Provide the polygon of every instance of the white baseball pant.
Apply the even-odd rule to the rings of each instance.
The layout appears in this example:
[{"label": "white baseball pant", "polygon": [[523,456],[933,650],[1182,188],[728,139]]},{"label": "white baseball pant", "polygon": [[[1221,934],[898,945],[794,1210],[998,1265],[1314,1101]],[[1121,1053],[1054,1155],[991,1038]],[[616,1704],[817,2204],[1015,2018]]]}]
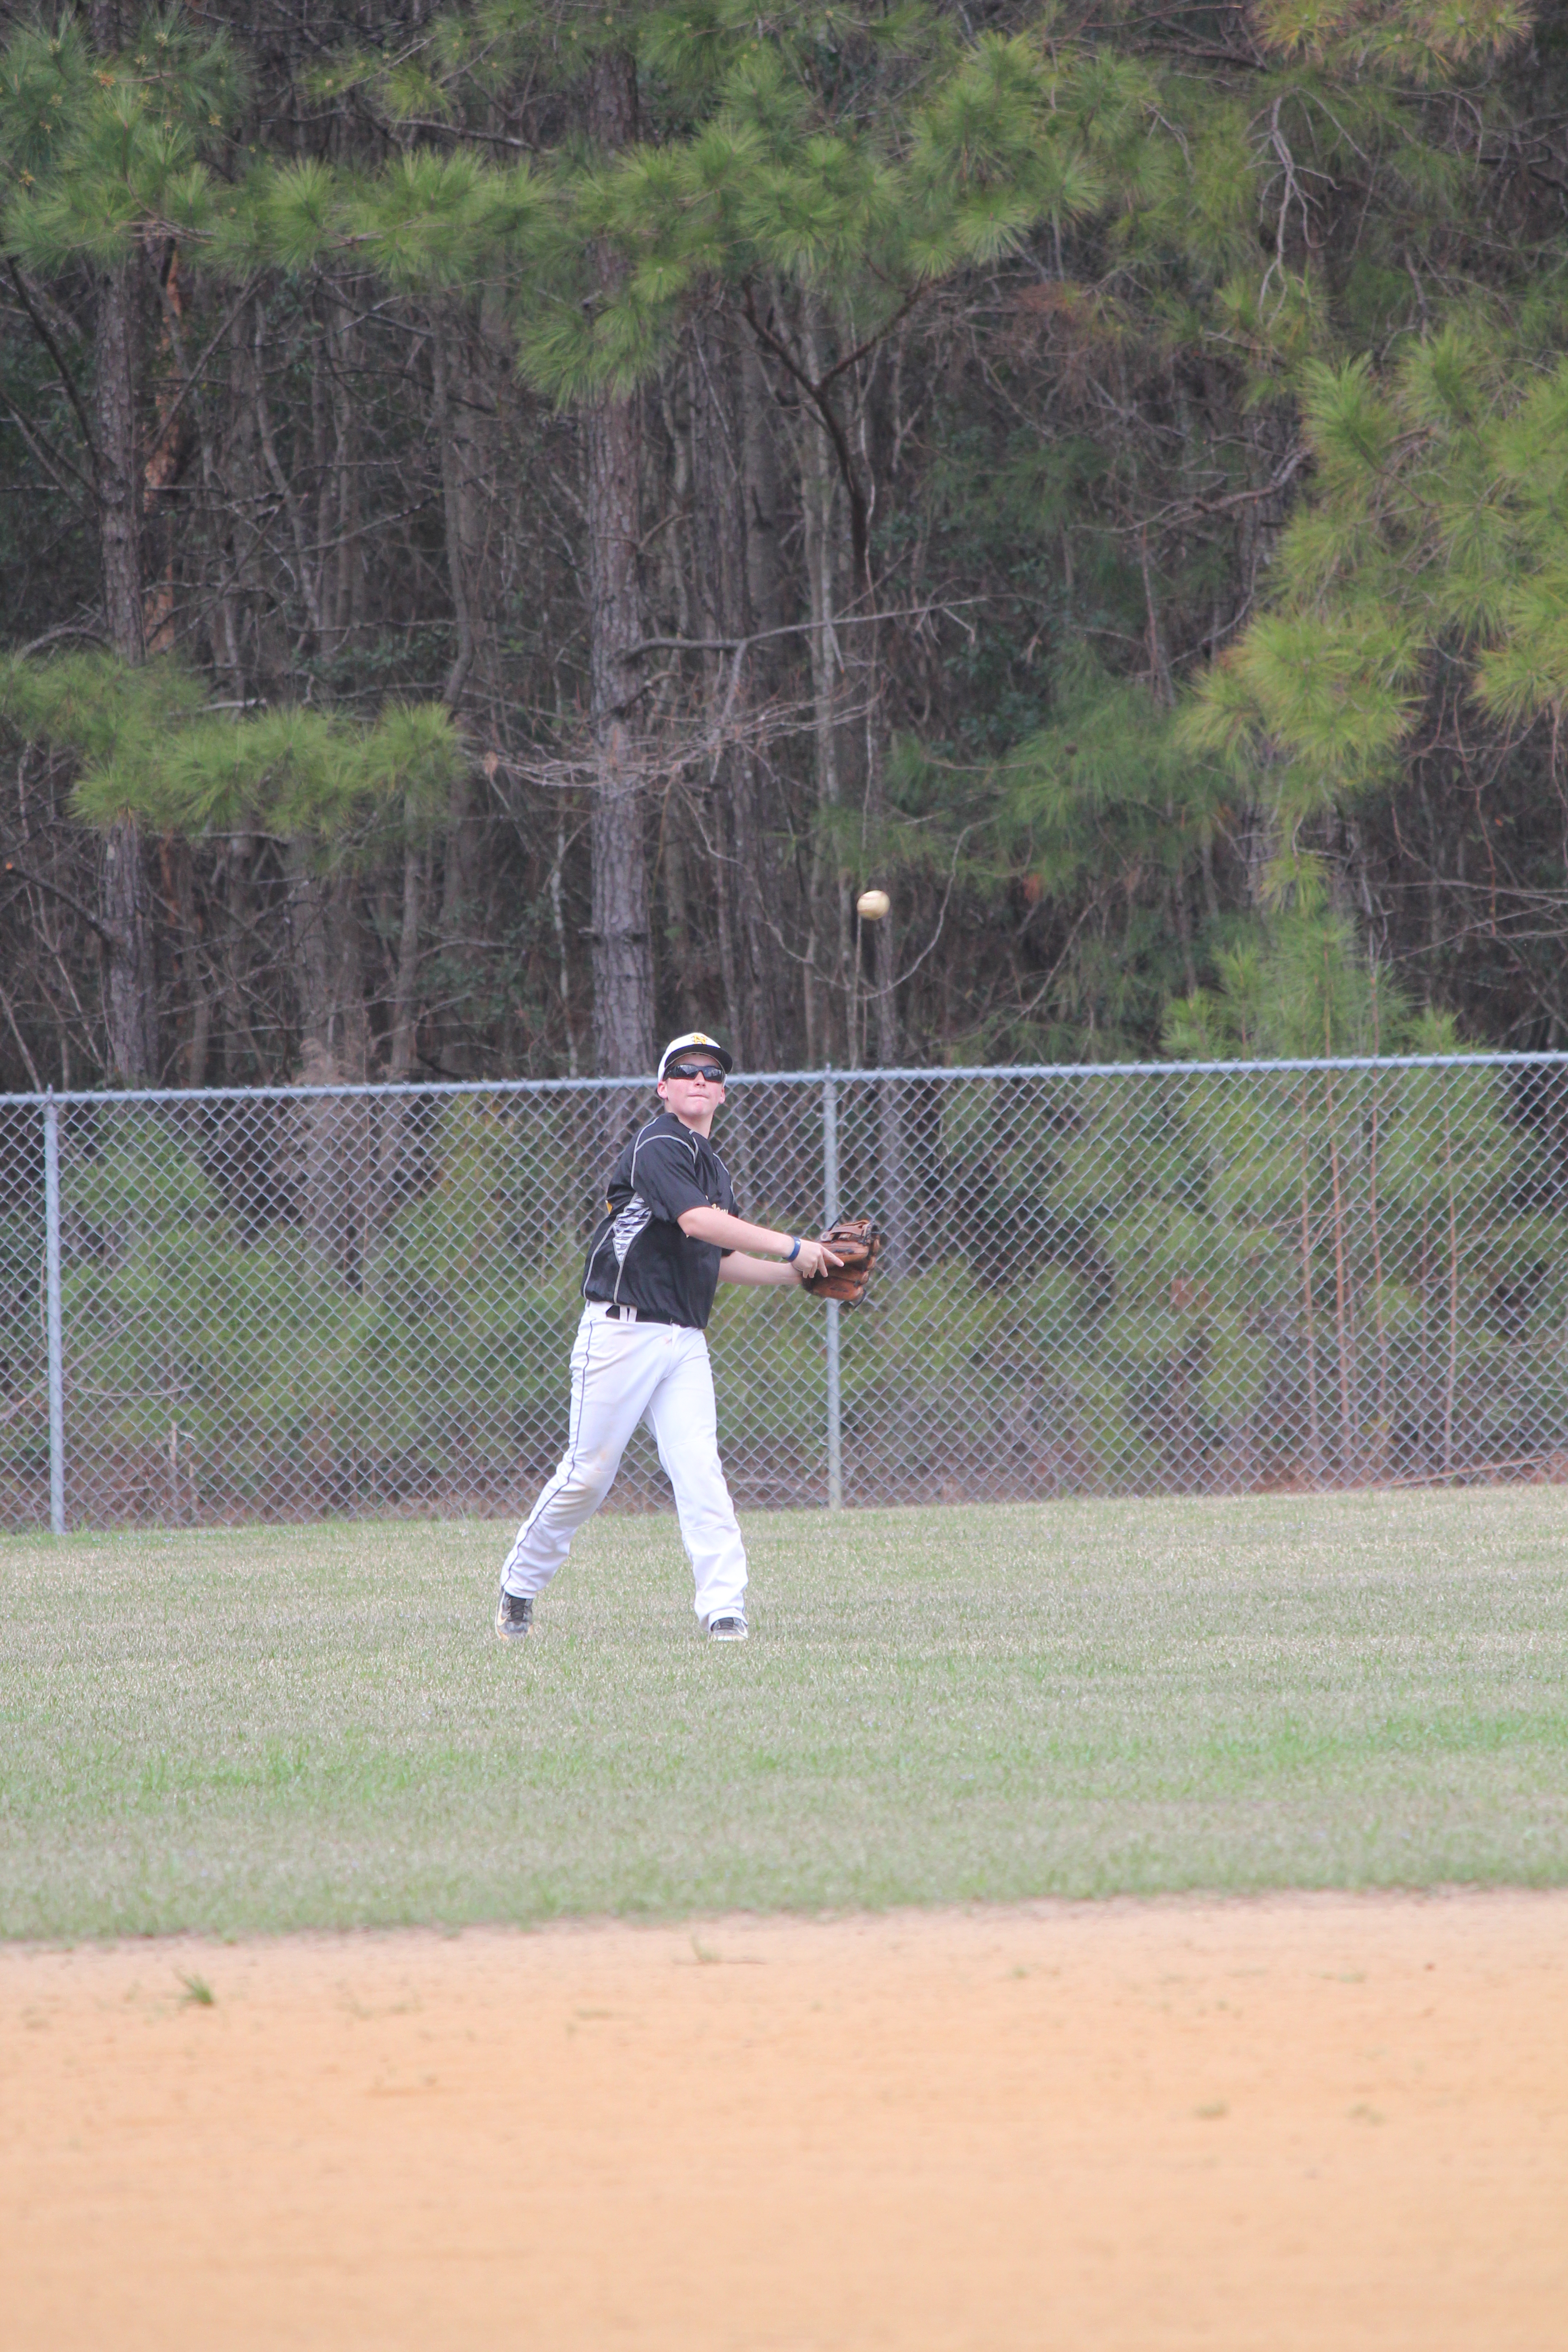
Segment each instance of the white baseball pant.
[{"label": "white baseball pant", "polygon": [[536,1595],[551,1581],[567,1556],[572,1537],[606,1496],[637,1423],[647,1420],[674,1491],[681,1535],[695,1579],[694,1610],[705,1628],[712,1618],[743,1614],[747,1573],[743,1544],[720,1461],[710,1361],[703,1332],[668,1325],[608,1319],[604,1304],[587,1303],[570,1354],[572,1391],[569,1439],[563,1459],[523,1522],[502,1569],[502,1589],[521,1596]]}]

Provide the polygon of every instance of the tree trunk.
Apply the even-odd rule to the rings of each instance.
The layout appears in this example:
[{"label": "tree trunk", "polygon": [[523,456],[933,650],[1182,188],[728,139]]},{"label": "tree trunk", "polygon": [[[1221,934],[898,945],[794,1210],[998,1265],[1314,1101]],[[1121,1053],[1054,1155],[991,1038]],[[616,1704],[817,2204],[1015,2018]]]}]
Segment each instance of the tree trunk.
[{"label": "tree trunk", "polygon": [[296,984],[304,1077],[309,1084],[359,1083],[366,1080],[369,1040],[358,927],[351,881],[313,871],[307,845],[297,841],[289,847],[291,966]]},{"label": "tree trunk", "polygon": [[319,552],[317,573],[321,650],[328,656],[341,655],[352,642],[362,615],[363,560],[359,538],[361,410],[352,378],[356,331],[353,315],[344,302],[331,298],[317,348],[313,398],[313,434],[317,460],[316,531]]},{"label": "tree trunk", "polygon": [[[100,556],[107,635],[115,651],[126,661],[139,666],[145,655],[139,474],[137,470],[135,322],[132,279],[134,259],[126,257],[98,275],[94,329],[94,420]],[[93,0],[88,14],[92,40],[100,52],[111,55],[119,44],[121,11],[112,0]]]},{"label": "tree trunk", "polygon": [[[731,1041],[743,1063],[753,1070],[777,1067],[777,984],[768,915],[776,906],[776,888],[768,858],[756,761],[745,740],[722,741],[727,729],[742,734],[750,694],[750,655],[737,651],[707,656],[709,720],[721,739],[711,764],[719,869],[713,878],[719,896]],[[715,640],[748,638],[752,627],[748,576],[746,495],[741,403],[735,395],[739,362],[710,321],[701,322],[692,332],[690,409],[695,564],[703,635]]]},{"label": "tree trunk", "polygon": [[[837,1053],[853,1067],[862,1060],[858,1038],[859,988],[853,953],[850,890],[841,865],[834,814],[843,799],[842,744],[839,712],[842,666],[837,628],[839,486],[823,435],[809,418],[801,425],[798,450],[805,557],[811,623],[809,642],[814,715],[817,814],[808,887],[809,911],[805,1010],[809,1059],[826,1062]],[[808,319],[803,340],[809,367],[821,373],[814,320]],[[841,1025],[833,1019],[836,997],[841,1009]]]},{"label": "tree trunk", "polygon": [[139,828],[129,817],[111,824],[105,837],[100,875],[100,911],[107,941],[104,1005],[112,1076],[120,1085],[132,1088],[155,1084],[158,1072],[157,988],[152,897],[149,889]]},{"label": "tree trunk", "polygon": [[[454,712],[477,694],[494,699],[493,661],[480,660],[480,616],[495,610],[499,595],[484,580],[487,530],[486,503],[482,495],[489,452],[481,444],[479,428],[488,419],[473,387],[468,340],[450,313],[436,318],[431,344],[433,419],[439,446],[447,572],[453,606],[455,644],[441,698]],[[444,845],[440,926],[444,964],[463,978],[457,993],[465,999],[479,983],[480,963],[474,943],[480,932],[483,822],[477,803],[475,771],[466,761],[451,783]],[[444,1045],[443,1065],[458,1075],[473,1074],[472,1018],[459,1003],[453,1034]],[[485,651],[494,653],[492,628],[484,633]]]},{"label": "tree trunk", "polygon": [[[402,904],[387,1074],[390,1080],[399,1084],[408,1079],[414,1065],[417,1018],[417,990],[422,853],[410,840],[404,852]],[[407,816],[409,835],[413,833],[413,811]]]},{"label": "tree trunk", "polygon": [[100,277],[95,330],[95,395],[100,551],[107,633],[115,650],[124,660],[139,666],[145,655],[139,477],[136,460],[136,412],[133,307],[129,265],[122,263]]},{"label": "tree trunk", "polygon": [[[754,627],[761,631],[779,630],[788,619],[779,532],[781,492],[779,461],[768,386],[754,345],[748,340],[742,348],[740,393],[742,404],[745,546],[748,586]],[[767,676],[778,659],[778,646],[770,645],[762,649],[763,675]]]},{"label": "tree trunk", "polygon": [[[638,400],[602,397],[585,418],[591,655],[591,713],[597,769],[591,830],[593,959],[597,1066],[602,1075],[637,1074],[651,1070],[656,1055],[652,941],[644,828],[643,779],[639,772],[635,716],[641,689],[641,665],[634,651],[645,635],[639,577],[641,429]],[[637,134],[636,65],[627,52],[605,51],[595,62],[589,105],[589,136],[608,152],[626,147]],[[624,264],[602,248],[597,262],[600,289],[611,297],[624,274]]]},{"label": "tree trunk", "polygon": [[177,527],[174,498],[195,442],[195,409],[182,405],[183,341],[180,331],[184,313],[179,247],[171,242],[165,254],[161,275],[162,330],[152,373],[162,387],[156,394],[152,444],[142,468],[142,536],[143,569],[147,583],[142,602],[144,639],[149,655],[156,656],[174,650]]},{"label": "tree trunk", "polygon": [[[106,632],[121,658],[139,667],[145,658],[140,488],[136,443],[135,327],[131,260],[121,260],[98,278],[94,340],[94,422],[100,558]],[[152,908],[138,826],[128,817],[110,825],[105,842],[99,892],[105,948],[104,1004],[110,1072],[125,1087],[154,1083],[158,1062],[155,951]],[[91,38],[100,53],[111,54],[120,45],[121,11],[113,0],[94,0],[88,16]]]},{"label": "tree trunk", "polygon": [[266,1083],[271,1075],[254,1034],[248,1012],[249,944],[256,932],[256,898],[250,870],[256,848],[250,835],[237,835],[220,850],[216,882],[226,919],[222,929],[218,986],[223,1017],[221,1078],[224,1084]]},{"label": "tree trunk", "polygon": [[259,478],[248,311],[243,310],[231,318],[225,339],[229,377],[229,393],[224,427],[215,436],[210,489],[218,517],[218,582],[210,609],[209,635],[214,669],[222,681],[221,693],[241,703],[247,698],[247,609],[256,571],[255,551],[246,521],[258,494]]},{"label": "tree trunk", "polygon": [[[126,662],[140,666],[145,656],[134,362],[135,327],[130,265],[122,262],[99,278],[95,335],[94,419],[101,569],[106,629],[113,648]],[[99,884],[105,965],[103,996],[110,1072],[122,1087],[154,1084],[158,1069],[156,959],[152,899],[145,874],[139,830],[133,819],[122,818],[108,828]]]},{"label": "tree trunk", "polygon": [[[313,872],[305,843],[289,844],[291,960],[298,992],[301,1035],[301,1078],[308,1087],[362,1082],[367,1078],[369,1038],[357,923],[350,883]],[[358,1289],[381,1219],[382,1170],[363,1097],[309,1097],[300,1104],[293,1138],[300,1223],[325,1262],[347,1288]]]},{"label": "tree trunk", "polygon": [[[870,641],[866,653],[865,761],[866,773],[864,805],[868,827],[873,833],[880,828],[886,814],[883,752],[885,738],[880,697],[879,630],[873,625],[861,634]],[[895,917],[891,914],[871,926],[872,977],[876,1057],[880,1067],[893,1066],[899,1060],[899,1025],[894,986],[895,962]],[[881,877],[868,875],[867,881]]]}]

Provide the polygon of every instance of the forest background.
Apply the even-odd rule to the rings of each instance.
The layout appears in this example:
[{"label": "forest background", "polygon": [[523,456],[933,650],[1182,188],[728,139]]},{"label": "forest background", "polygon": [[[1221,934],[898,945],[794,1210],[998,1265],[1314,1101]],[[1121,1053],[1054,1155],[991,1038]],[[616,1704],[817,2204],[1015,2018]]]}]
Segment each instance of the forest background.
[{"label": "forest background", "polygon": [[[1564,1042],[1568,828],[1561,718],[1568,686],[1568,22],[1508,0],[1270,0],[1255,6],[489,0],[458,7],[281,0],[137,11],[90,0],[55,14],[0,6],[0,1084],[6,1087],[639,1072],[676,1029],[719,1027],[749,1068]],[[870,882],[891,892],[891,919],[860,927],[854,898]]]}]

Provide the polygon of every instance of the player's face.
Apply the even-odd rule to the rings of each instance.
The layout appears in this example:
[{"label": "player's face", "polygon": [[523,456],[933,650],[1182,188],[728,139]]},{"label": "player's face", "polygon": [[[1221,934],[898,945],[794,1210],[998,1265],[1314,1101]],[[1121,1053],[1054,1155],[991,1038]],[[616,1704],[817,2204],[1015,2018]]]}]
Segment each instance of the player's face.
[{"label": "player's face", "polygon": [[682,1123],[707,1134],[715,1111],[724,1101],[724,1074],[718,1065],[699,1054],[670,1065],[664,1078],[658,1082],[658,1092]]}]

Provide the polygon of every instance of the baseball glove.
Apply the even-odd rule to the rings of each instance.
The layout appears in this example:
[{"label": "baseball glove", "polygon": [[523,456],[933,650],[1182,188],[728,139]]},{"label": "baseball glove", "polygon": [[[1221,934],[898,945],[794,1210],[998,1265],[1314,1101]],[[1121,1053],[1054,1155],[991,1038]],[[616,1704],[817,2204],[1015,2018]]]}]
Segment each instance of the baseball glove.
[{"label": "baseball glove", "polygon": [[804,1280],[802,1286],[816,1297],[856,1306],[864,1300],[881,1245],[881,1236],[868,1217],[845,1219],[819,1236],[823,1244],[844,1262],[840,1266]]}]

